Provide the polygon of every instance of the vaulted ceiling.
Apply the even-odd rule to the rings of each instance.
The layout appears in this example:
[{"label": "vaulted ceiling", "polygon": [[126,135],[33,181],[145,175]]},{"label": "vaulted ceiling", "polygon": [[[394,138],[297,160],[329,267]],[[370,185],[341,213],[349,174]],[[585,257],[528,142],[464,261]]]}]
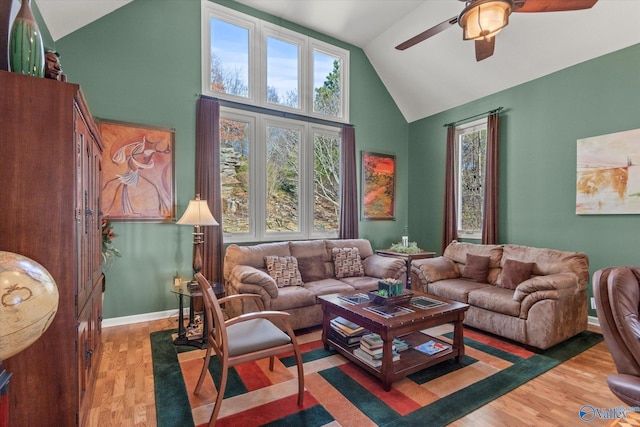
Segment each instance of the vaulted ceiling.
[{"label": "vaulted ceiling", "polygon": [[[617,50],[640,43],[640,0],[599,0],[593,8],[581,11],[546,13],[512,13],[508,27],[497,35],[494,56],[476,63],[473,42],[462,40],[462,29],[457,25],[405,51],[396,50],[395,46],[413,36],[460,13],[465,3],[457,0],[235,0],[243,4],[328,35],[362,48],[406,119],[411,122]],[[131,0],[35,0],[54,39],[58,39],[126,4]]]}]

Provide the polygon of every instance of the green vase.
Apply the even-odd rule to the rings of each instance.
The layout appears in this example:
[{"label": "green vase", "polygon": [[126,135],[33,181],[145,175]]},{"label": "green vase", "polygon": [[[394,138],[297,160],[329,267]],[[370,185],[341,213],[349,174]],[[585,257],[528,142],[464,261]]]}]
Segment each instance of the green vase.
[{"label": "green vase", "polygon": [[10,34],[9,51],[11,71],[24,74],[40,77],[44,77],[44,53],[42,37],[30,7],[30,0],[22,0],[22,4],[12,26]]}]

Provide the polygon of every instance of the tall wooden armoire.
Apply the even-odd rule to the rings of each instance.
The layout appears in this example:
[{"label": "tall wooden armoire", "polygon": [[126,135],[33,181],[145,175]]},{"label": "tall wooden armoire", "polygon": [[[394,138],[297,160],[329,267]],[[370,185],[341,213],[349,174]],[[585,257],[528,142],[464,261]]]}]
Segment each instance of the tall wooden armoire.
[{"label": "tall wooden armoire", "polygon": [[3,362],[2,367],[12,374],[9,389],[9,408],[10,426],[85,426],[101,349],[102,291],[101,256],[100,178],[102,143],[79,86],[54,80],[0,71],[0,250],[21,254],[43,265],[52,275],[57,285],[60,298],[56,316],[47,331],[30,347]]}]

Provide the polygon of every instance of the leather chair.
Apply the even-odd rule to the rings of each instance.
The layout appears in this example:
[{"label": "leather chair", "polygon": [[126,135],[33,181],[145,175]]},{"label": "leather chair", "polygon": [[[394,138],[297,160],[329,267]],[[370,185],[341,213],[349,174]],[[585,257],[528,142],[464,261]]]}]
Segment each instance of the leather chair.
[{"label": "leather chair", "polygon": [[607,381],[609,388],[617,397],[630,406],[640,406],[640,321],[639,317],[640,307],[640,267],[614,267],[599,270],[594,273],[592,281],[597,313],[603,336],[615,363],[618,374],[609,375]]},{"label": "leather chair", "polygon": [[[222,368],[221,378],[213,411],[208,426],[214,426],[222,404],[228,376],[228,369],[236,365],[269,357],[269,369],[273,372],[275,355],[294,352],[296,358],[298,379],[298,405],[302,407],[304,394],[304,373],[301,355],[296,338],[288,319],[290,315],[284,312],[272,311],[263,311],[247,313],[225,321],[220,304],[239,298],[252,298],[259,308],[263,310],[262,301],[259,295],[249,294],[232,295],[218,300],[209,282],[200,272],[195,276],[203,296],[209,333],[207,347],[202,370],[194,392],[196,396],[200,391],[208,369],[212,350],[214,350]],[[278,322],[282,327],[280,328],[273,322]]]}]

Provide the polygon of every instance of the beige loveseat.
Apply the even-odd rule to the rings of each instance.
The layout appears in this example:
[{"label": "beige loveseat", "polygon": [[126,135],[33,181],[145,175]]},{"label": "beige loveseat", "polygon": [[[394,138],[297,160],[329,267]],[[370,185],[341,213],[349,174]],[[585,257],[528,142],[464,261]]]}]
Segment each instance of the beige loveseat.
[{"label": "beige loveseat", "polygon": [[411,270],[414,287],[427,293],[470,304],[464,324],[496,334],[521,343],[542,349],[546,349],[587,329],[587,305],[588,257],[582,253],[537,248],[511,244],[499,245],[487,245],[464,243],[453,241],[439,258],[413,260]]},{"label": "beige loveseat", "polygon": [[[228,295],[247,293],[261,295],[266,310],[274,310],[285,311],[291,314],[290,323],[295,330],[322,324],[322,310],[316,296],[358,290],[365,291],[377,289],[377,283],[380,278],[391,278],[403,280],[406,276],[406,266],[403,260],[375,255],[369,241],[364,239],[345,239],[343,240],[318,240],[269,243],[250,246],[229,245],[226,250],[224,262],[225,289]],[[230,316],[235,316],[246,312],[255,311],[255,305],[247,306],[227,303],[225,309]],[[281,270],[269,273],[265,257],[294,257],[295,261],[290,258],[276,265]],[[355,252],[350,248],[356,248],[360,258],[361,270],[352,266],[351,261],[357,266],[357,261],[353,260],[341,263],[344,259],[340,258],[346,250],[350,255]],[[294,261],[300,274],[289,275]],[[282,279],[281,269],[286,269],[286,278]]]}]

